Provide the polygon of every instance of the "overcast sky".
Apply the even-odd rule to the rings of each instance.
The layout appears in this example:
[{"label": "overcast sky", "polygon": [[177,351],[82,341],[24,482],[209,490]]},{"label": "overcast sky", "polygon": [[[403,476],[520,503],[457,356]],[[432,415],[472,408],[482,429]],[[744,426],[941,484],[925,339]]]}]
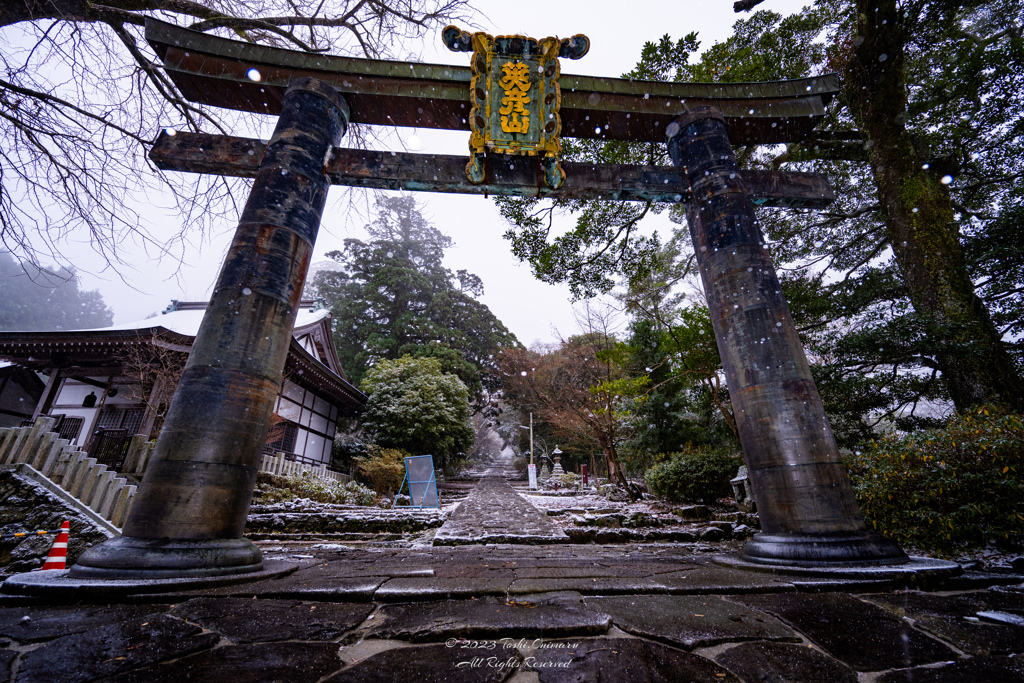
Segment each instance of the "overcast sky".
[{"label": "overcast sky", "polygon": [[[697,30],[703,49],[729,36],[735,18],[731,0],[696,2],[669,2],[662,0],[632,0],[628,2],[525,0],[508,1],[482,0],[473,4],[479,9],[478,29],[494,34],[523,34],[538,38],[585,33],[591,40],[591,51],[579,61],[562,60],[562,73],[617,77],[634,67],[644,43],[667,33],[674,39]],[[575,330],[568,287],[544,284],[533,278],[529,266],[516,261],[502,235],[506,227],[490,199],[474,196],[419,193],[424,215],[456,242],[445,260],[450,270],[466,269],[482,277],[485,287],[483,301],[525,345],[555,339],[555,328],[568,335]],[[82,254],[78,261],[85,289],[99,289],[120,323],[137,320],[164,309],[171,299],[207,300],[235,226],[226,224],[207,240],[195,242],[187,251],[183,268],[171,259],[149,261],[140,256],[134,270],[119,269],[121,277],[101,270],[103,261],[90,254],[87,243],[76,247]],[[329,200],[315,251],[314,262],[322,261],[326,252],[340,248],[345,237],[362,237],[359,226],[367,221],[339,215],[347,203]],[[467,154],[468,132],[399,129],[397,133],[410,152]],[[420,45],[409,45],[407,53],[421,52],[419,61],[468,65],[467,53],[451,53],[442,45],[438,31]],[[769,0],[760,6],[784,14],[799,10],[803,3],[790,0]],[[647,229],[668,232],[671,228],[665,216],[650,218]],[[339,188],[331,188],[334,198],[344,192]],[[154,137],[162,122],[154,122]]]}]

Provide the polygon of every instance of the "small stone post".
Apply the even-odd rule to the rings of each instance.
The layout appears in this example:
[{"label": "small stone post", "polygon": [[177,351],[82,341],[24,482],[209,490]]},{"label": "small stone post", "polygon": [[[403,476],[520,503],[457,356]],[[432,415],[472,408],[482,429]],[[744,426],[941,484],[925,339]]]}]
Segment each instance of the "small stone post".
[{"label": "small stone post", "polygon": [[280,117],[263,159],[155,449],[124,526],[124,535],[88,550],[70,572],[74,578],[164,578],[250,573],[262,569],[261,551],[243,536],[246,517],[289,347],[300,298],[329,187],[323,168],[328,151],[339,142],[348,124],[349,109],[340,92],[317,79],[305,78],[294,81],[285,93]]},{"label": "small stone post", "polygon": [[691,183],[692,195],[686,199],[686,214],[707,299],[763,532],[747,543],[742,559],[765,564],[810,566],[851,565],[906,562],[907,558],[898,545],[866,529],[794,325],[755,218],[754,210],[728,138],[724,117],[718,108],[703,106],[688,111],[667,127],[668,149],[674,164]]}]

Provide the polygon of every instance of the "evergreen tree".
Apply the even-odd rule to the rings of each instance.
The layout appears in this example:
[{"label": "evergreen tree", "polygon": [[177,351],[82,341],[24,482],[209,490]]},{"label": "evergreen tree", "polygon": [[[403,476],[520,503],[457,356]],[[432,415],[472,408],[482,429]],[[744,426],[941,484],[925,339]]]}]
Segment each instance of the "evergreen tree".
[{"label": "evergreen tree", "polygon": [[[844,86],[818,130],[798,145],[738,148],[737,157],[744,166],[825,172],[836,190],[837,202],[823,212],[761,208],[757,212],[777,264],[784,267],[782,280],[830,413],[846,438],[856,440],[878,419],[899,418],[911,427],[915,408],[934,400],[951,400],[959,411],[981,401],[1004,401],[1019,408],[1024,397],[1019,368],[1024,347],[1016,341],[1024,325],[1024,250],[1019,234],[1024,156],[1024,10],[1016,0],[970,3],[823,0],[789,18],[764,10],[736,23],[733,36],[690,61],[698,46],[696,35],[646,44],[640,63],[628,76],[636,79],[734,82],[775,80],[837,71],[844,76]],[[636,284],[653,268],[661,245],[638,231],[637,222],[647,208],[601,209],[595,201],[544,205],[529,200],[501,200],[502,211],[513,225],[508,235],[517,254],[530,261],[541,279],[569,282],[579,295],[610,288],[618,276]],[[580,160],[617,161],[661,153],[651,145],[591,142],[567,148]],[[548,240],[545,211],[575,212],[577,227],[558,239]]]},{"label": "evergreen tree", "polygon": [[113,323],[113,312],[107,307],[98,291],[84,291],[80,289],[80,280],[73,270],[62,268],[53,270],[37,267],[30,263],[19,263],[7,252],[0,252],[0,330],[17,331],[68,330],[104,327]]},{"label": "evergreen tree", "polygon": [[443,372],[441,362],[432,358],[413,358],[406,356],[393,361],[381,360],[368,370],[360,386],[369,396],[361,422],[378,446],[404,450],[415,455],[428,454],[435,456],[438,466],[446,467],[462,460],[473,444],[476,434],[471,418],[468,390],[461,380],[453,374]]},{"label": "evergreen tree", "polygon": [[463,270],[453,274],[441,264],[445,251],[453,242],[423,218],[412,196],[389,196],[378,199],[376,220],[367,226],[369,241],[346,240],[344,249],[326,254],[340,266],[340,270],[319,272],[313,282],[314,293],[326,299],[332,310],[335,342],[342,365],[351,382],[360,382],[371,365],[380,360],[410,356],[436,359],[444,369],[457,375],[475,393],[493,384],[494,354],[501,347],[518,345],[518,341],[476,296],[483,294],[481,279]]}]

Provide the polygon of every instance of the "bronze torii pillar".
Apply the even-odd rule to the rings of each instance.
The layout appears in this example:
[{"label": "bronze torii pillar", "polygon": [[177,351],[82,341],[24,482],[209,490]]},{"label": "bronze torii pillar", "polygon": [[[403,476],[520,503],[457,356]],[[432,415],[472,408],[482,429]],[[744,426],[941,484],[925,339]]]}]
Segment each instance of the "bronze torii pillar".
[{"label": "bronze torii pillar", "polygon": [[122,535],[87,551],[69,573],[72,578],[150,579],[247,573],[262,569],[261,552],[242,534],[291,339],[301,294],[330,183],[324,172],[325,156],[340,140],[349,122],[349,107],[335,88],[314,78],[294,79],[285,93],[280,117],[263,159],[156,446]]},{"label": "bronze torii pillar", "polygon": [[735,413],[738,430],[763,531],[746,544],[741,558],[757,563],[805,566],[856,565],[906,562],[908,558],[897,544],[866,529],[798,336],[755,217],[753,204],[743,181],[726,131],[724,115],[716,107],[700,106],[685,113],[667,127],[668,149],[673,162],[689,180],[693,192],[686,200],[686,214]]}]

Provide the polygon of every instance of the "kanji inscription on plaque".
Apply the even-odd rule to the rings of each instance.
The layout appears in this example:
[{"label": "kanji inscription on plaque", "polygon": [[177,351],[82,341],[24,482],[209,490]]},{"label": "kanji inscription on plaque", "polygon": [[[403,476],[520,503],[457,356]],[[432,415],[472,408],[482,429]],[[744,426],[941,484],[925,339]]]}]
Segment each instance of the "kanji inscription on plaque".
[{"label": "kanji inscription on plaque", "polygon": [[564,176],[559,160],[561,151],[559,111],[561,96],[558,80],[560,73],[559,57],[578,59],[588,52],[590,42],[583,34],[562,40],[551,37],[539,40],[522,36],[492,36],[480,32],[471,34],[450,26],[443,31],[444,43],[454,51],[472,52],[471,110],[469,119],[471,134],[469,146],[473,156],[467,167],[467,176],[472,183],[480,184],[487,181],[487,154],[494,153],[536,156],[540,158],[545,183],[555,190],[563,184]]}]

